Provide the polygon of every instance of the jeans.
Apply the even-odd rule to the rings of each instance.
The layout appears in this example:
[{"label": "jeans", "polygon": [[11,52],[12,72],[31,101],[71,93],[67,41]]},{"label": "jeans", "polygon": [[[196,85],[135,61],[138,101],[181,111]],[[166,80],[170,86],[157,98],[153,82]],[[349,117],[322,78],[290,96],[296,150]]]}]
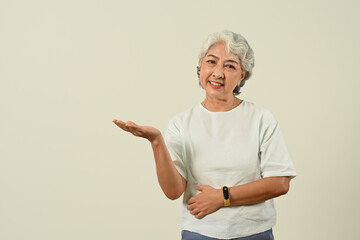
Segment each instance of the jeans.
[{"label": "jeans", "polygon": [[[271,228],[270,230],[260,233],[245,237],[236,238],[230,239],[233,240],[274,240],[274,235],[273,237],[272,229]],[[209,237],[196,233],[185,230],[182,231],[182,236],[181,240],[221,240],[217,238],[213,238]]]}]

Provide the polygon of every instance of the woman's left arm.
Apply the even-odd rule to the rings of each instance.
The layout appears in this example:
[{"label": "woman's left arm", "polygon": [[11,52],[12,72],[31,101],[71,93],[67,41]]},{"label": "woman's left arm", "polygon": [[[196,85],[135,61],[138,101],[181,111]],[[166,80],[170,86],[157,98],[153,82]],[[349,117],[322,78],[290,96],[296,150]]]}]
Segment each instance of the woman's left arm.
[{"label": "woman's left arm", "polygon": [[[289,177],[285,176],[286,177],[268,177],[252,182],[242,185],[231,187],[229,187],[230,205],[247,205],[259,203],[285,194],[289,191]],[[224,206],[224,203],[222,189],[216,189],[206,185],[196,187],[200,192],[199,194],[189,199],[187,203],[189,204],[188,209],[195,217],[199,219],[211,213],[216,211],[220,208]]]},{"label": "woman's left arm", "polygon": [[289,189],[289,177],[268,177],[249,183],[229,188],[230,202],[231,205],[246,205],[259,203],[279,196],[283,195],[287,193]]}]

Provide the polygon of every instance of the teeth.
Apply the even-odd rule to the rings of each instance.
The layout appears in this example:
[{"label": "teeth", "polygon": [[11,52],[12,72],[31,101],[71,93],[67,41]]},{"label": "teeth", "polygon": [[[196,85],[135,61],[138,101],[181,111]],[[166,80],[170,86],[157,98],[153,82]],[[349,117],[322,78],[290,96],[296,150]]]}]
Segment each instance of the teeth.
[{"label": "teeth", "polygon": [[221,86],[222,84],[217,83],[209,81],[212,82],[210,83],[216,86]]}]

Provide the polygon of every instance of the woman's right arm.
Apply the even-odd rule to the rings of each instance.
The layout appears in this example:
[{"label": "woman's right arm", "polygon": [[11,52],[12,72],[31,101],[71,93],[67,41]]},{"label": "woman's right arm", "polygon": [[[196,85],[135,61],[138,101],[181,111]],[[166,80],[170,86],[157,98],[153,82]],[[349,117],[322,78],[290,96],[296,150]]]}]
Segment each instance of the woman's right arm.
[{"label": "woman's right arm", "polygon": [[156,164],[157,175],[159,183],[162,189],[165,194],[169,199],[174,200],[178,198],[182,195],[185,190],[186,186],[186,181],[181,175],[176,168],[171,158],[167,148],[163,137],[160,132],[159,137],[151,142],[155,160]]},{"label": "woman's right arm", "polygon": [[177,170],[171,158],[167,148],[163,137],[161,133],[158,129],[148,126],[141,126],[136,124],[132,122],[124,122],[120,120],[113,120],[114,123],[123,130],[131,133],[135,136],[146,138],[150,141],[153,151],[156,165],[157,175],[160,186],[165,194],[169,199],[174,200],[178,198],[182,195],[185,190],[186,186],[186,181]]}]

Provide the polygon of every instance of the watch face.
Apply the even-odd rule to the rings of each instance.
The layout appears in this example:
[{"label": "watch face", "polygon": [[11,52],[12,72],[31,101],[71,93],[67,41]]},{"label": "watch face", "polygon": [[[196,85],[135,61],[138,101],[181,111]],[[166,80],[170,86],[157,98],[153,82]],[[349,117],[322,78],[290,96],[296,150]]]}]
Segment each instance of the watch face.
[{"label": "watch face", "polygon": [[227,199],[225,200],[229,199],[228,187],[224,186],[226,187],[223,187],[223,193],[224,199]]}]

